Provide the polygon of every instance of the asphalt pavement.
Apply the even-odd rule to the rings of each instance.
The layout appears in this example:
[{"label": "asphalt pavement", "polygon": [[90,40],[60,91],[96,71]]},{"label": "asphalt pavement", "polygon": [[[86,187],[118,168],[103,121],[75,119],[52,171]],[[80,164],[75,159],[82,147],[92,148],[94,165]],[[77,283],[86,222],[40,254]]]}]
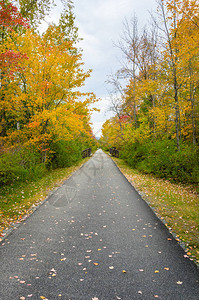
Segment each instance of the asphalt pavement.
[{"label": "asphalt pavement", "polygon": [[199,272],[196,266],[186,255],[184,251],[151,209],[122,174],[108,155],[98,150],[92,158],[87,162],[43,203],[37,210],[18,227],[10,233],[0,246],[0,300],[22,300],[26,299],[37,300],[41,299],[102,300],[123,299],[121,300],[140,299],[149,300],[157,298],[166,300],[199,300]]}]

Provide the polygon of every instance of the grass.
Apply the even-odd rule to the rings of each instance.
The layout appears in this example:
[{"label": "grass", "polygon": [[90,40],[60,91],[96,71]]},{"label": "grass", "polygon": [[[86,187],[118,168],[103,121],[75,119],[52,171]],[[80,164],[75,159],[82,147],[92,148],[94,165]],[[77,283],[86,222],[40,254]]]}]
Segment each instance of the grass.
[{"label": "grass", "polygon": [[35,207],[42,203],[50,192],[59,186],[74,172],[84,163],[90,158],[87,158],[82,161],[71,167],[53,170],[48,172],[44,177],[35,181],[31,181],[16,183],[2,187],[0,190],[0,242],[5,235],[6,235],[6,231],[25,218],[33,211]]},{"label": "grass", "polygon": [[113,158],[122,172],[133,185],[137,189],[140,191],[143,197],[155,211],[158,216],[163,220],[169,229],[176,237],[179,242],[183,242],[188,256],[198,264],[199,264],[199,204],[198,186],[188,186],[175,184],[165,180],[156,178],[151,175],[143,174],[136,170],[131,168],[121,159]]}]

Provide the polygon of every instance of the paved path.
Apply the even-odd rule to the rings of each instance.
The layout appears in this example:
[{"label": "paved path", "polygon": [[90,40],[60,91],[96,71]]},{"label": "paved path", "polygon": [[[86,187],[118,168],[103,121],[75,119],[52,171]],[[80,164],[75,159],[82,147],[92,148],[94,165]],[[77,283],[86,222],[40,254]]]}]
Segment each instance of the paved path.
[{"label": "paved path", "polygon": [[195,265],[188,259],[184,257],[185,253],[150,209],[124,177],[109,157],[100,150],[60,188],[32,215],[10,235],[2,244],[0,248],[0,300],[7,300],[30,299],[34,300],[43,299],[86,300],[97,299],[101,300],[122,299],[158,299],[178,300],[199,299],[199,273]]}]

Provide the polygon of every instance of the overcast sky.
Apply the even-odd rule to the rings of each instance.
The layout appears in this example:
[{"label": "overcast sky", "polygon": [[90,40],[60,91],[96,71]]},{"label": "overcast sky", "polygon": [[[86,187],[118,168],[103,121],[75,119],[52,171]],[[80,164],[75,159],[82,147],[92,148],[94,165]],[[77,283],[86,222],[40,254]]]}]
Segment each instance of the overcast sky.
[{"label": "overcast sky", "polygon": [[[74,0],[76,23],[79,29],[79,35],[83,40],[80,45],[83,50],[83,60],[85,64],[85,70],[92,69],[93,71],[90,78],[86,80],[86,84],[84,90],[90,92],[94,92],[98,98],[103,99],[97,103],[96,106],[101,109],[100,113],[96,112],[92,114],[93,131],[96,136],[100,135],[100,129],[102,125],[112,114],[108,112],[110,105],[107,89],[110,88],[105,82],[107,80],[107,76],[117,71],[121,66],[120,62],[122,58],[122,54],[118,48],[113,45],[121,38],[125,18],[129,20],[136,14],[141,28],[144,26],[150,18],[149,11],[156,10],[156,5],[155,0]],[[53,14],[53,19],[59,18],[58,13],[58,7]]]}]

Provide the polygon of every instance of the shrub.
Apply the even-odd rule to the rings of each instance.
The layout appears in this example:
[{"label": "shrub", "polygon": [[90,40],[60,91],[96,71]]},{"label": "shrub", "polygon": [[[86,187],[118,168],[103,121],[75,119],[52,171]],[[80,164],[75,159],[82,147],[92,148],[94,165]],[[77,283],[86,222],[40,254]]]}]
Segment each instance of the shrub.
[{"label": "shrub", "polygon": [[76,162],[80,160],[82,158],[81,153],[81,147],[77,140],[71,141],[59,140],[61,141],[54,142],[51,144],[51,148],[52,154],[51,156],[49,165],[53,167],[54,168],[61,168],[68,167],[72,165]]},{"label": "shrub", "polygon": [[174,140],[161,140],[159,141],[148,141],[147,143],[143,144],[136,143],[130,146],[128,144],[122,151],[122,156],[127,163],[132,167],[137,169],[145,173],[151,173],[161,178],[169,179],[176,182],[189,183],[199,183],[199,149],[193,147],[189,145],[182,145],[180,151],[177,150]]},{"label": "shrub", "polygon": [[31,180],[35,180],[42,177],[46,171],[45,165],[41,163],[40,162],[40,157],[38,153],[32,149],[24,148],[22,149],[18,149],[17,151],[13,152],[8,152],[1,155],[0,160],[0,184],[2,185],[14,182],[15,181],[23,181],[31,179]]}]

